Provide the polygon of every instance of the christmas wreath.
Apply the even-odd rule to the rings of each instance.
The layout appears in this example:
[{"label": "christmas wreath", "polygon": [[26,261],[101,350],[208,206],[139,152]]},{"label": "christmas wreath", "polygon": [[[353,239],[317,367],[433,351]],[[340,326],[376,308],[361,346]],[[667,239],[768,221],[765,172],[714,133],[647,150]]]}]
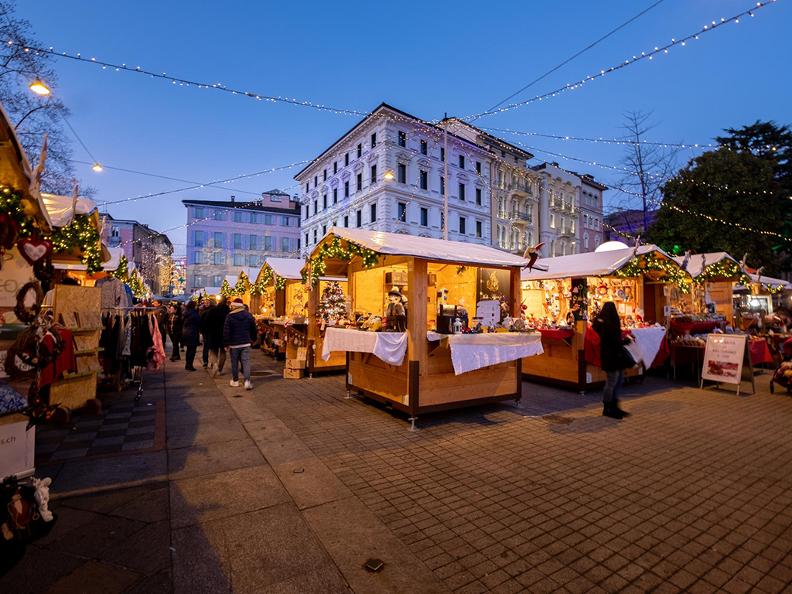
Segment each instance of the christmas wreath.
[{"label": "christmas wreath", "polygon": [[[14,312],[19,321],[25,324],[31,324],[37,317],[40,311],[44,295],[40,285],[37,281],[28,281],[18,292],[16,298],[16,303]],[[33,290],[35,297],[35,302],[29,307],[25,305],[29,294]]]}]

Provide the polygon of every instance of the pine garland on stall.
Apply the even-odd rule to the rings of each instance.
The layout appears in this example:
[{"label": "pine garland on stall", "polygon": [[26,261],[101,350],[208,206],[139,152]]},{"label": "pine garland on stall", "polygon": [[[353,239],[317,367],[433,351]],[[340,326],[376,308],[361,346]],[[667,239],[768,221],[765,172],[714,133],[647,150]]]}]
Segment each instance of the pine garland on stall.
[{"label": "pine garland on stall", "polygon": [[635,257],[615,273],[617,277],[631,278],[643,276],[651,272],[658,272],[668,281],[676,285],[682,293],[690,293],[692,281],[689,275],[674,262],[656,256],[655,254],[651,253]]}]

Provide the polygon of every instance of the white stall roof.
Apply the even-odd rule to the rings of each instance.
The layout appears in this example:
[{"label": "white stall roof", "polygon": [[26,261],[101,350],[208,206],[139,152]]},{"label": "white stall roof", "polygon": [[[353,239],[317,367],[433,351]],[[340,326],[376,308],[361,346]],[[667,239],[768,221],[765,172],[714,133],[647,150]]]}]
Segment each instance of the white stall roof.
[{"label": "white stall roof", "polygon": [[77,198],[73,213],[73,197],[69,196],[64,196],[42,193],[41,198],[51,222],[54,227],[63,227],[69,225],[72,220],[74,212],[79,215],[87,215],[97,209],[96,204],[93,200],[82,197]]},{"label": "white stall roof", "polygon": [[305,263],[302,259],[296,258],[289,258],[267,257],[264,264],[268,265],[277,276],[290,280],[302,280],[301,271]]},{"label": "white stall roof", "polygon": [[521,276],[522,280],[540,280],[570,278],[580,278],[590,276],[606,276],[611,275],[628,263],[636,254],[641,255],[656,252],[670,258],[665,252],[655,245],[647,244],[639,247],[636,252],[635,248],[624,249],[601,252],[593,252],[539,259],[536,263],[536,267],[531,271],[524,269]]},{"label": "white stall roof", "polygon": [[[118,247],[111,247],[103,246],[109,255],[109,259],[102,263],[102,272],[112,272],[116,271],[120,263],[120,259],[124,252],[122,248]],[[53,264],[54,268],[59,270],[82,271],[87,271],[87,265],[80,263],[73,263],[59,262],[55,261]],[[128,273],[134,269],[134,264],[129,262]]]},{"label": "white stall roof", "polygon": [[[726,252],[712,252],[714,253],[694,254],[690,256],[686,270],[694,279],[703,272],[705,266],[709,266],[725,260],[730,260],[735,263],[740,264]],[[672,258],[680,265],[684,262],[685,256],[679,256]]]},{"label": "white stall roof", "polygon": [[752,282],[756,283],[760,282],[764,285],[769,285],[775,287],[781,286],[785,289],[792,289],[792,283],[782,279],[779,279],[762,275],[761,277],[752,273],[748,274]]},{"label": "white stall roof", "polygon": [[328,232],[328,236],[332,234],[342,239],[350,241],[384,255],[409,256],[438,261],[447,261],[478,265],[507,266],[523,266],[528,263],[524,258],[486,246],[478,244],[430,238],[418,237],[404,234],[333,227]]}]

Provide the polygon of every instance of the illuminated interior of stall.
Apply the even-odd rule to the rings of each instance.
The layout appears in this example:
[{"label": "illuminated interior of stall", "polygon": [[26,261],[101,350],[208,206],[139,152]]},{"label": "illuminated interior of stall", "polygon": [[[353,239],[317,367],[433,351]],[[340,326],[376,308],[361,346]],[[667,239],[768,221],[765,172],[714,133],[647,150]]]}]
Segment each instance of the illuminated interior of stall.
[{"label": "illuminated interior of stall", "polygon": [[268,286],[261,289],[258,298],[258,311],[253,313],[259,314],[265,317],[271,317],[275,315],[275,290],[273,286]]},{"label": "illuminated interior of stall", "polygon": [[284,315],[289,318],[303,318],[307,315],[308,297],[309,299],[308,288],[301,281],[287,281],[285,289],[285,310]]}]

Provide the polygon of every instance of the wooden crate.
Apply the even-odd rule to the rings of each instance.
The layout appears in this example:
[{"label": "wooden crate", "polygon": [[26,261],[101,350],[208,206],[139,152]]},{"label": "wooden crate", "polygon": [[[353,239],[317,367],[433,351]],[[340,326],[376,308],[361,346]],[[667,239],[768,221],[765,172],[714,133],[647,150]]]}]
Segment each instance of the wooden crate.
[{"label": "wooden crate", "polygon": [[301,379],[304,374],[304,369],[291,369],[287,367],[283,372],[283,377],[286,379]]}]

